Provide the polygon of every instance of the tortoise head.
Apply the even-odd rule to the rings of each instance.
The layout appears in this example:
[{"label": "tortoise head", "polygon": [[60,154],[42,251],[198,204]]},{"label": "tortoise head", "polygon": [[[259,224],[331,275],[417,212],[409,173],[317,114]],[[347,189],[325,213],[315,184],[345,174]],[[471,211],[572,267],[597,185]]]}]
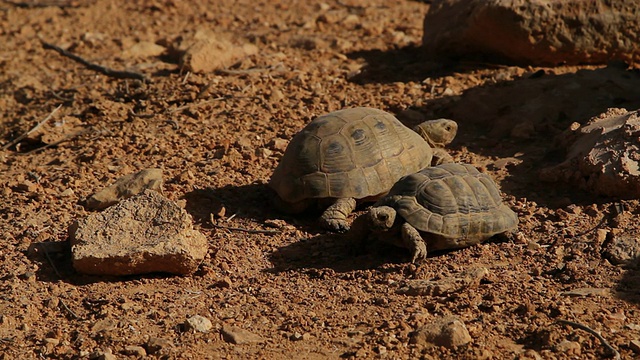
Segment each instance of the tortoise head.
[{"label": "tortoise head", "polygon": [[389,230],[393,225],[395,221],[396,215],[396,211],[394,208],[387,206],[378,206],[376,207],[372,207],[369,211],[369,218],[370,224],[373,230]]},{"label": "tortoise head", "polygon": [[428,120],[414,127],[414,131],[421,135],[431,146],[441,148],[452,142],[457,133],[458,126],[455,121],[447,119],[439,119],[435,120]]}]

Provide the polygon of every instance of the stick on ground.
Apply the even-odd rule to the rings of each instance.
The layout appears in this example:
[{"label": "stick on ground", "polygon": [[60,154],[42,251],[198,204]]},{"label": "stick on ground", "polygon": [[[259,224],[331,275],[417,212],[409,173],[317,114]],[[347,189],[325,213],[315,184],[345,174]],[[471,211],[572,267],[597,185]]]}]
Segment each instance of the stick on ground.
[{"label": "stick on ground", "polygon": [[2,150],[5,150],[12,146],[16,144],[29,135],[41,128],[48,120],[52,118],[55,113],[63,106],[61,105],[57,107],[44,119],[31,129],[22,135],[7,144],[2,147]]},{"label": "stick on ground", "polygon": [[45,40],[40,39],[41,42],[44,48],[54,50],[60,54],[73,60],[83,65],[87,68],[113,78],[124,79],[134,79],[144,81],[146,82],[148,80],[144,74],[138,72],[114,70],[88,61],[79,56],[72,53],[57,46],[44,41]]},{"label": "stick on ground", "polygon": [[615,360],[620,360],[621,358],[620,353],[604,339],[601,334],[587,326],[583,324],[572,321],[562,319],[558,319],[557,322],[564,324],[580,329],[589,333],[597,337],[602,344],[613,356]]}]

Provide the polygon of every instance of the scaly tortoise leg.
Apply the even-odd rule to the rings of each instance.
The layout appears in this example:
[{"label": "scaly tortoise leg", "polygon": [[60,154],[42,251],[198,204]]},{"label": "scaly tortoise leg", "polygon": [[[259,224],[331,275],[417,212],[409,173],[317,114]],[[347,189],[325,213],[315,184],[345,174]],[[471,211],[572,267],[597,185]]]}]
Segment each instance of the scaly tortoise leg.
[{"label": "scaly tortoise leg", "polygon": [[329,230],[337,232],[345,232],[349,230],[349,226],[346,220],[349,215],[356,208],[356,200],[353,198],[339,198],[324,211],[320,218],[320,222],[321,226]]},{"label": "scaly tortoise leg", "polygon": [[426,259],[427,255],[427,251],[426,244],[417,229],[416,229],[408,223],[404,223],[401,228],[401,234],[403,242],[404,247],[412,250],[412,262],[414,263],[418,260],[422,260]]},{"label": "scaly tortoise leg", "polygon": [[453,157],[442,148],[434,148],[433,151],[432,164],[430,165],[435,166],[446,163],[453,163],[454,161]]}]

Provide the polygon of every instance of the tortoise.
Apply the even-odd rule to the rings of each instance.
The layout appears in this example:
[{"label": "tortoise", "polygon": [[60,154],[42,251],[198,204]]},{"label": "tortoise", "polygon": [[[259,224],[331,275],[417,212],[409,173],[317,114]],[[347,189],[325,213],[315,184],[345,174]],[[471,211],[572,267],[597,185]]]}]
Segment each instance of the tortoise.
[{"label": "tortoise", "polygon": [[451,161],[451,157],[442,148],[453,140],[457,132],[457,125],[454,121],[445,119],[432,120],[421,123],[412,131],[391,114],[381,110],[365,107],[359,107],[340,110],[317,117],[291,139],[268,184],[278,195],[273,197],[275,207],[283,212],[293,214],[302,212],[313,207],[325,209],[320,218],[321,226],[329,230],[343,232],[349,229],[347,218],[359,202],[372,202],[386,194],[396,181],[404,176],[436,163]]},{"label": "tortoise", "polygon": [[395,184],[387,195],[374,204],[368,211],[354,220],[353,226],[347,235],[353,246],[360,248],[371,240],[386,242],[412,250],[412,262],[425,259],[428,251],[462,248],[480,243],[498,234],[511,235],[518,226],[518,218],[516,213],[503,203],[496,183],[486,174],[479,172],[473,165],[458,163],[448,163],[426,168],[404,177]]}]

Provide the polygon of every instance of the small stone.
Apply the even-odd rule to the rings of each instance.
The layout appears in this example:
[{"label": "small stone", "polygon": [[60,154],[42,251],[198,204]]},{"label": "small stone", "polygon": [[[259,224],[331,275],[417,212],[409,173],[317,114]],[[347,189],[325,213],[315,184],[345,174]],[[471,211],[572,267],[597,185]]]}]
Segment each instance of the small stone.
[{"label": "small stone", "polygon": [[61,193],[60,194],[61,197],[71,197],[75,196],[75,192],[70,188],[68,188]]},{"label": "small stone", "polygon": [[287,149],[288,141],[284,139],[280,138],[275,138],[268,144],[272,150],[277,150],[283,152]]},{"label": "small stone", "polygon": [[169,340],[162,338],[152,337],[147,341],[146,345],[146,349],[148,354],[153,355],[159,352],[164,349],[170,348],[173,346],[170,340]]},{"label": "small stone", "polygon": [[124,347],[123,353],[126,355],[139,357],[143,357],[147,356],[147,352],[146,351],[143,347],[139,346],[131,345],[129,345]]},{"label": "small stone", "polygon": [[191,216],[173,202],[154,191],[146,190],[143,193],[125,200],[100,213],[94,213],[86,218],[75,221],[69,229],[73,266],[80,273],[99,275],[128,275],[161,272],[185,275],[195,272],[208,252],[208,241],[204,235],[193,228]]},{"label": "small stone", "polygon": [[270,157],[273,153],[273,151],[266,148],[259,148],[257,149],[256,150],[256,156],[263,158],[266,158]]},{"label": "small stone", "polygon": [[463,322],[453,316],[448,316],[437,320],[420,328],[411,334],[410,343],[429,347],[434,346],[442,346],[450,349],[459,346],[464,345],[472,341],[471,337]]},{"label": "small stone", "polygon": [[38,188],[38,185],[29,180],[25,180],[20,182],[13,187],[13,190],[19,192],[36,192]]},{"label": "small stone", "polygon": [[596,232],[596,240],[598,244],[602,244],[607,238],[609,231],[605,229],[597,229]]},{"label": "small stone", "polygon": [[141,193],[147,189],[161,192],[163,181],[161,169],[145,169],[136,173],[130,174],[120,178],[113,184],[99,191],[86,200],[86,205],[88,209],[97,210],[101,210],[115,204],[119,201]]},{"label": "small stone", "polygon": [[630,341],[629,345],[632,351],[633,351],[640,354],[640,340],[636,339]]},{"label": "small stone", "polygon": [[138,58],[145,58],[158,56],[162,54],[166,51],[166,48],[152,42],[144,41],[135,44],[128,49],[123,52],[123,58],[127,59]]},{"label": "small stone", "polygon": [[223,288],[230,288],[233,284],[232,280],[228,277],[223,277],[223,278],[212,285],[212,287]]},{"label": "small stone", "polygon": [[606,296],[610,294],[610,293],[609,289],[603,288],[594,288],[586,287],[584,288],[578,288],[567,291],[565,291],[561,292],[562,295],[571,296],[588,296],[593,295]]},{"label": "small stone", "polygon": [[111,349],[108,348],[104,350],[98,350],[94,352],[89,355],[89,359],[94,360],[115,360],[117,359],[115,355],[113,354]]},{"label": "small stone", "polygon": [[205,333],[209,331],[213,326],[211,322],[208,318],[199,315],[195,315],[186,320],[185,325],[187,328],[192,329],[199,332]]},{"label": "small stone", "polygon": [[44,343],[48,345],[52,345],[53,347],[57,346],[60,342],[60,340],[55,338],[45,338],[44,341]]},{"label": "small stone", "polygon": [[290,340],[294,341],[298,341],[303,339],[303,334],[302,334],[298,332],[295,332],[290,336]]},{"label": "small stone", "polygon": [[224,340],[231,343],[239,345],[243,344],[254,343],[261,343],[265,340],[260,336],[238,327],[234,326],[227,326],[229,325],[223,327],[221,332]]},{"label": "small stone", "polygon": [[581,354],[581,346],[578,342],[565,340],[561,342],[554,348],[559,352],[564,353],[568,355],[572,355],[576,356]]},{"label": "small stone", "polygon": [[111,319],[102,319],[100,320],[99,320],[92,326],[91,331],[95,333],[106,332],[114,330],[117,328],[117,323],[115,320]]}]

